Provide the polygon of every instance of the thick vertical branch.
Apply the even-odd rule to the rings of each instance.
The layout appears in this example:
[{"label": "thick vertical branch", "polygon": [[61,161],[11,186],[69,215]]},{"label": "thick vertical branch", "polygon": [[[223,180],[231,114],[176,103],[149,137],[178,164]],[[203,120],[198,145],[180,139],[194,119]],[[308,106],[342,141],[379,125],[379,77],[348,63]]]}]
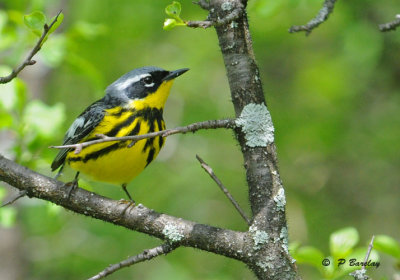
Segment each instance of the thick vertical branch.
[{"label": "thick vertical branch", "polygon": [[[296,279],[296,271],[287,250],[287,227],[285,215],[285,197],[278,171],[275,145],[273,141],[273,127],[271,121],[255,133],[262,134],[260,139],[252,139],[258,135],[250,135],[253,131],[244,126],[235,130],[244,158],[244,163],[249,190],[249,197],[253,214],[253,222],[250,232],[265,236],[265,242],[248,264],[260,279]],[[236,115],[239,119],[244,118],[244,112],[251,114],[260,111],[264,117],[257,120],[261,123],[265,122],[270,116],[267,108],[258,68],[255,60],[245,7],[241,1],[213,0],[210,4],[210,14],[209,18],[215,22],[238,10],[240,11],[238,19],[225,24],[215,26],[226,69],[230,87],[232,100]],[[243,121],[252,124],[253,119],[248,119]]]}]

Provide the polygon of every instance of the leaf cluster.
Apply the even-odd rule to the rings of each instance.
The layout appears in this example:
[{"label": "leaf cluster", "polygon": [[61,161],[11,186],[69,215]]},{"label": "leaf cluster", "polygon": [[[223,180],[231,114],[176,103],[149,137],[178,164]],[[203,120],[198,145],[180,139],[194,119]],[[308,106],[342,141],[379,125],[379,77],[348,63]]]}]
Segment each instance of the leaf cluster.
[{"label": "leaf cluster", "polygon": [[[299,264],[307,264],[317,269],[323,279],[340,279],[344,276],[349,274],[354,271],[362,268],[358,266],[349,266],[349,259],[355,259],[359,262],[363,262],[368,249],[368,244],[365,246],[356,247],[359,242],[359,232],[353,227],[347,227],[336,231],[330,235],[329,244],[330,252],[327,257],[322,251],[315,247],[311,246],[300,246],[300,244],[295,242],[290,245],[290,252]],[[377,235],[374,240],[373,249],[368,259],[372,262],[379,262],[380,258],[379,253],[387,254],[395,259],[395,265],[399,267],[400,261],[400,243],[391,237],[386,235]],[[345,260],[344,264],[340,265],[340,260]],[[367,270],[371,268],[371,266],[366,266]]]}]

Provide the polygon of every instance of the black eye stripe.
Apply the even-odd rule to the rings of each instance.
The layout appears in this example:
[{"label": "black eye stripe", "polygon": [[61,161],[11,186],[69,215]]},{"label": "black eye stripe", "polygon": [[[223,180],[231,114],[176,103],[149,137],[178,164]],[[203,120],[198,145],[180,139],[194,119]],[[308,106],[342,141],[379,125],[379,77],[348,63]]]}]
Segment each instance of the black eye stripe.
[{"label": "black eye stripe", "polygon": [[123,88],[126,92],[128,98],[133,99],[142,99],[151,93],[155,93],[163,81],[163,78],[170,72],[166,71],[151,71],[151,72],[140,74],[131,79],[131,84],[127,87]]}]

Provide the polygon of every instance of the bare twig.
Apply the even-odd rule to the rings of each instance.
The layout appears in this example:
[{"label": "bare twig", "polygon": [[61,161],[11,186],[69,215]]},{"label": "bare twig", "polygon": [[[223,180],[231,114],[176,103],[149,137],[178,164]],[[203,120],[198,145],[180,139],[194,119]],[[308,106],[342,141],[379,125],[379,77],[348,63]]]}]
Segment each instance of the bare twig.
[{"label": "bare twig", "polygon": [[333,11],[335,3],[338,0],[325,0],[323,6],[315,17],[306,24],[304,25],[295,25],[290,28],[289,31],[291,33],[303,31],[305,31],[307,36],[310,34],[314,28],[318,27],[319,25],[327,20],[329,16]]},{"label": "bare twig", "polygon": [[0,208],[13,204],[14,202],[23,197],[27,194],[27,191],[23,190],[19,192],[16,197],[12,198],[12,199],[0,206]]},{"label": "bare twig", "polygon": [[[230,23],[237,19],[241,16],[243,12],[245,7],[241,1],[233,1],[231,2],[227,2],[228,4],[226,5],[235,5],[235,7],[229,7],[230,10],[231,8],[231,12],[222,18],[221,19],[217,17],[215,20],[195,21],[190,21],[186,22],[187,26],[193,28],[204,28],[204,29],[208,28],[212,26],[220,26],[225,24]],[[205,8],[199,3],[205,1],[199,1],[199,2],[195,4],[199,4],[204,10]]]},{"label": "bare twig", "polygon": [[396,14],[396,19],[392,21],[387,23],[381,24],[379,26],[380,31],[384,32],[397,30],[396,29],[399,25],[400,27],[400,14],[398,14],[397,16]]},{"label": "bare twig", "polygon": [[373,244],[375,236],[373,235],[371,239],[370,243],[368,247],[367,253],[365,257],[363,267],[361,268],[365,269],[367,261],[368,261],[369,257],[373,247]]},{"label": "bare twig", "polygon": [[43,32],[41,36],[34,47],[29,54],[22,64],[13,70],[9,75],[4,77],[0,77],[0,84],[4,84],[9,82],[15,78],[26,66],[31,65],[33,65],[37,62],[34,60],[32,60],[33,56],[41,49],[42,44],[48,33],[54,24],[57,22],[58,18],[62,11],[59,11],[59,12],[54,19],[50,24],[50,25],[45,24],[43,28]]},{"label": "bare twig", "polygon": [[189,21],[187,22],[187,26],[193,28],[201,28],[205,29],[215,25],[215,22],[207,20],[203,21]]},{"label": "bare twig", "polygon": [[224,193],[231,202],[236,209],[249,226],[252,223],[245,213],[241,208],[237,202],[230,193],[229,191],[223,184],[215,174],[210,166],[204,162],[204,160],[197,155],[196,156],[197,160],[199,161],[202,167],[216,183]]},{"label": "bare twig", "polygon": [[169,253],[179,246],[174,243],[165,243],[161,245],[151,249],[145,250],[141,253],[137,255],[131,257],[116,264],[111,265],[99,273],[92,277],[87,280],[96,280],[104,278],[109,275],[121,269],[135,264],[141,262],[149,260],[163,254],[165,255]]},{"label": "bare twig", "polygon": [[368,262],[369,257],[373,247],[373,244],[375,236],[373,235],[370,242],[363,264],[362,268],[351,273],[350,272],[350,276],[353,276],[355,280],[366,280],[370,278],[368,277],[370,276],[366,275],[366,266]]},{"label": "bare twig", "polygon": [[[63,149],[67,148],[70,149],[75,149],[75,154],[77,154],[85,147],[92,145],[106,142],[117,141],[132,141],[136,142],[143,139],[152,138],[159,136],[166,137],[175,134],[181,133],[194,132],[203,129],[231,128],[235,127],[235,123],[233,119],[224,119],[220,120],[212,120],[195,123],[183,127],[179,127],[172,129],[168,129],[156,132],[140,135],[129,136],[121,137],[109,137],[105,135],[96,135],[101,138],[90,141],[76,144],[57,146],[51,146],[48,148]],[[132,146],[132,144],[129,145]]]}]

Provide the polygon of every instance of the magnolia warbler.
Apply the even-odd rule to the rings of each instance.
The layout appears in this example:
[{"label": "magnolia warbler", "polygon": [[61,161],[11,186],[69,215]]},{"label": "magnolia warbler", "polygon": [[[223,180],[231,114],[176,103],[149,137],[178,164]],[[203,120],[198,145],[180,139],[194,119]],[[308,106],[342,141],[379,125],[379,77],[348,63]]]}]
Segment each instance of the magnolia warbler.
[{"label": "magnolia warbler", "polygon": [[[63,145],[76,144],[98,139],[100,134],[112,137],[117,137],[146,134],[166,129],[163,117],[163,110],[174,79],[190,69],[185,68],[173,71],[169,71],[156,67],[149,66],[132,70],[107,87],[104,97],[90,105],[72,124],[65,135]],[[61,167],[57,177],[61,174],[66,163],[77,172],[71,190],[77,186],[78,178],[80,171],[96,180],[113,183],[120,184],[129,198],[133,201],[129,193],[126,189],[126,185],[154,160],[164,143],[164,137],[158,137],[139,140],[131,147],[129,141],[117,141],[100,143],[85,147],[80,152],[76,154],[73,149],[61,149],[51,164],[52,172]]]}]

